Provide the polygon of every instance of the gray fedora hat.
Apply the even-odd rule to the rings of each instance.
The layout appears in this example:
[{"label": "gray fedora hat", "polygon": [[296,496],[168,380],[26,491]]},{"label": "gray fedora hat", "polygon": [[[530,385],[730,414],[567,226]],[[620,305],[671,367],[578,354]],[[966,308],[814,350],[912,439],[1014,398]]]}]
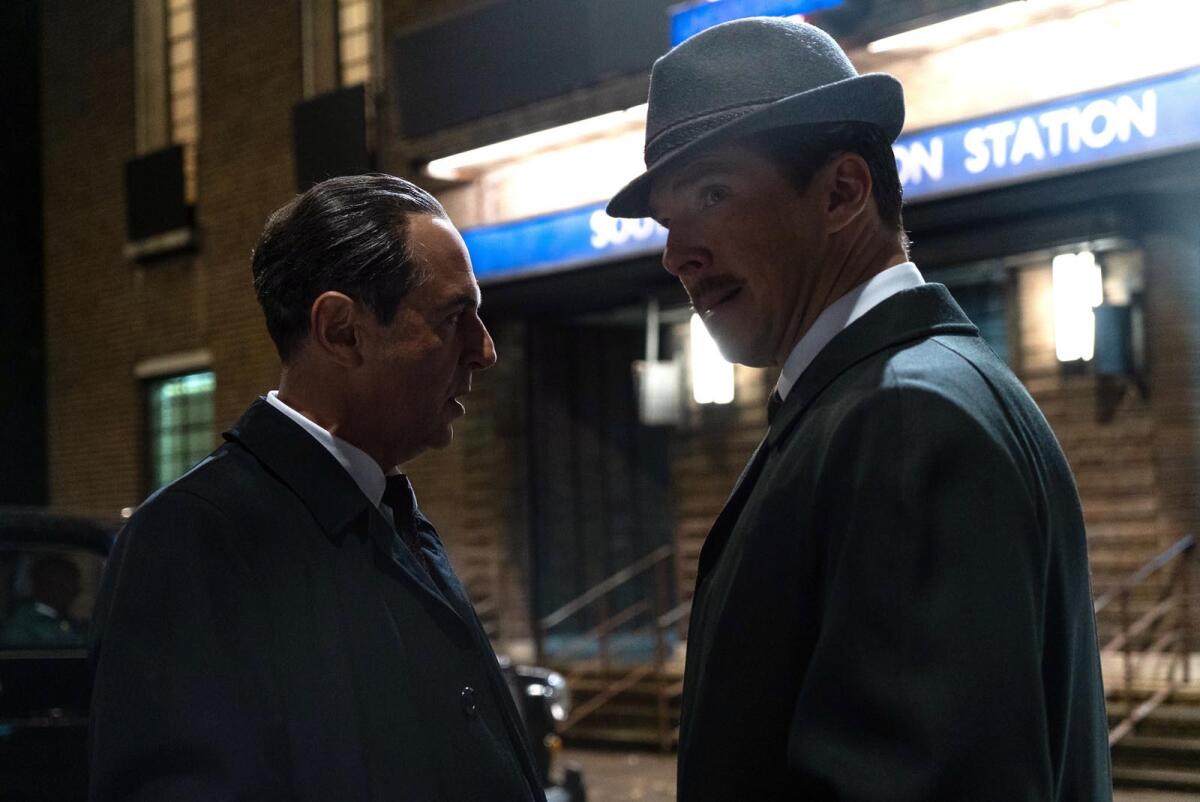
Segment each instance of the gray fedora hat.
[{"label": "gray fedora hat", "polygon": [[809,24],[776,17],[751,17],[720,24],[689,38],[656,61],[651,72],[645,151],[646,172],[619,191],[606,207],[612,217],[641,217],[649,215],[649,192],[654,177],[702,147],[768,129],[813,123],[860,122],[877,125],[894,142],[904,123],[903,89],[894,77],[884,74],[860,75],[836,42],[827,33]]}]

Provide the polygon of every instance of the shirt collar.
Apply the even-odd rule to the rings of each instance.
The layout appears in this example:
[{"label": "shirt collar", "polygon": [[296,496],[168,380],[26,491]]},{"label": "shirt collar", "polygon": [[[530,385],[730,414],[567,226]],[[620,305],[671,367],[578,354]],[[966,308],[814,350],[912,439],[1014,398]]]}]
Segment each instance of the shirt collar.
[{"label": "shirt collar", "polygon": [[884,270],[848,292],[825,309],[797,343],[783,366],[776,390],[784,400],[796,382],[824,347],[839,333],[871,309],[899,292],[923,285],[925,281],[914,263],[906,262]]},{"label": "shirt collar", "polygon": [[306,417],[279,399],[277,390],[271,390],[266,397],[266,401],[300,426],[329,452],[346,471],[374,506],[379,507],[382,500],[386,482],[384,473],[376,461],[361,449],[331,433]]}]

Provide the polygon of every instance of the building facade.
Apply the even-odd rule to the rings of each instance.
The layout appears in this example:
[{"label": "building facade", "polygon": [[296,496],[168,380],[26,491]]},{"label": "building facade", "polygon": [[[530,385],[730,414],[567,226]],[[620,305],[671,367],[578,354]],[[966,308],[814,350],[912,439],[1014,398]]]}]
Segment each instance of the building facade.
[{"label": "building facade", "polygon": [[[696,385],[710,373],[681,292],[657,263],[665,235],[650,221],[611,222],[599,211],[609,195],[639,171],[648,67],[671,37],[670,2],[329,0],[252,4],[223,0],[147,0],[81,5],[57,1],[41,3],[49,495],[55,507],[110,516],[131,506],[207,452],[253,399],[276,385],[279,367],[250,287],[249,254],[268,213],[320,176],[373,168],[409,177],[435,190],[466,237],[484,290],[484,314],[497,342],[500,364],[479,377],[451,447],[419,457],[407,470],[497,641],[519,652],[542,620],[597,583],[665,545],[672,553],[659,607],[687,602],[702,540],[765,426],[765,401],[776,377],[769,371],[736,367],[729,403],[699,403]],[[1061,440],[1080,485],[1097,589],[1109,586],[1200,523],[1200,71],[1182,5],[1168,0],[1066,0],[1037,4],[919,0],[884,3],[816,3],[812,19],[840,36],[861,71],[890,71],[905,84],[909,119],[897,148],[914,259],[930,279],[945,282],[1033,394]],[[648,571],[621,593],[646,595],[652,584]],[[556,630],[568,635],[589,626],[583,619]]]}]

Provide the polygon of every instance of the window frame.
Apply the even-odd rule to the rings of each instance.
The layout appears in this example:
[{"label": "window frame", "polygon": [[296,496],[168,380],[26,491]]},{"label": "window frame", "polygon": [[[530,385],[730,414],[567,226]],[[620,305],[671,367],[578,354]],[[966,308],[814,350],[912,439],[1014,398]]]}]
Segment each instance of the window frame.
[{"label": "window frame", "polygon": [[[214,449],[216,444],[215,401],[217,382],[216,372],[207,366],[198,366],[190,369],[141,377],[143,447],[144,487],[147,496],[178,478]],[[154,395],[161,387],[184,378],[202,376],[212,377],[208,392],[210,405],[206,446],[193,448],[189,441],[179,452],[182,456],[171,460],[175,463],[186,463],[183,468],[164,481],[161,480],[163,465],[161,439],[170,429],[165,426],[157,426],[154,417]],[[206,425],[202,421],[197,424],[184,423],[184,431],[175,433],[187,442],[197,435],[196,427]]]}]

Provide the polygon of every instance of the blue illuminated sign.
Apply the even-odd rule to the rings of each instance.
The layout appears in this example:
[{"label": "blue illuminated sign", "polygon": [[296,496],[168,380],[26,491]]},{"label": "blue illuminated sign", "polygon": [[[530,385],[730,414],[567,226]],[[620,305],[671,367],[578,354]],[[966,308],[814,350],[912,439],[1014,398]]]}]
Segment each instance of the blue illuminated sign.
[{"label": "blue illuminated sign", "polygon": [[[1199,69],[905,135],[896,140],[894,151],[907,202],[923,200],[1194,147],[1200,142],[1200,73]],[[658,252],[666,243],[666,231],[651,219],[617,220],[604,214],[604,202],[530,219],[463,231],[477,274],[482,280],[504,278],[535,271],[571,267]]]},{"label": "blue illuminated sign", "polygon": [[696,33],[724,22],[754,16],[786,16],[812,13],[838,7],[845,0],[703,0],[671,8],[671,46],[678,44]]},{"label": "blue illuminated sign", "polygon": [[601,203],[558,212],[536,218],[462,231],[476,275],[482,280],[554,268],[575,267],[590,263],[657,252],[666,245],[666,230],[651,219],[618,219],[609,217],[604,211],[606,203]]},{"label": "blue illuminated sign", "polygon": [[1200,69],[1103,91],[1090,93],[979,119],[902,136],[895,142],[894,151],[907,202],[1045,176],[1194,146],[1200,139]]}]

